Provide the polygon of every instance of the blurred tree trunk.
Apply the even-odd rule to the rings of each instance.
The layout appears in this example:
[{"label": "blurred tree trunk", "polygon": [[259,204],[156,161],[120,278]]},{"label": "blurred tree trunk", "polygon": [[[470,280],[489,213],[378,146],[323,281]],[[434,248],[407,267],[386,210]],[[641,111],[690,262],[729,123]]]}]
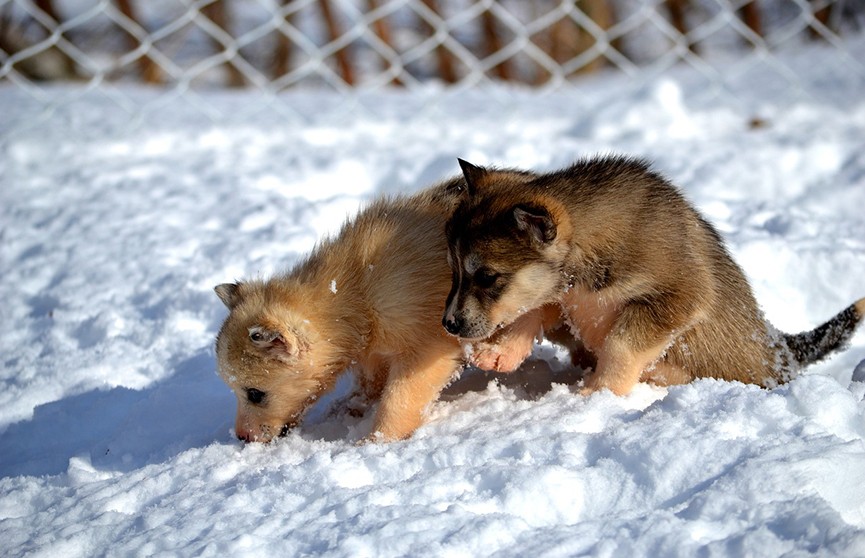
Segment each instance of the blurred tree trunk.
[{"label": "blurred tree trunk", "polygon": [[[37,80],[74,80],[80,77],[74,60],[63,50],[54,44],[17,62],[13,66],[16,71],[30,79]],[[0,49],[10,56],[33,46],[34,41],[27,33],[22,25],[13,25],[12,18],[5,15],[0,18]],[[35,0],[34,5],[53,21],[53,28],[47,28],[39,22],[31,18],[29,22],[37,24],[42,37],[47,38],[53,33],[56,27],[62,25],[63,19],[57,11],[52,0]],[[6,5],[11,11],[11,3]]]},{"label": "blurred tree trunk", "polygon": [[[389,25],[385,17],[381,17],[372,22],[373,30],[377,37],[389,48],[396,53],[396,50],[393,43]],[[378,0],[367,0],[368,12],[373,12],[378,9],[379,5]],[[394,85],[403,85],[399,77],[395,76],[391,82]],[[384,63],[386,66],[390,63],[388,60],[383,58]]]},{"label": "blurred tree trunk", "polygon": [[52,19],[59,24],[63,21],[58,14],[55,8],[52,0],[35,0],[34,4],[42,11],[52,18]]},{"label": "blurred tree trunk", "polygon": [[[289,73],[293,44],[289,37],[279,30],[276,30],[277,36],[277,41],[274,56],[272,72],[272,78],[277,79]],[[284,20],[286,24],[292,25],[295,12],[290,11],[284,14]],[[280,6],[284,8],[293,0],[281,0]]]},{"label": "blurred tree trunk", "polygon": [[[585,0],[583,3],[585,7],[584,11],[589,18],[601,29],[605,32],[613,26],[615,19],[613,9],[611,6],[611,0]],[[583,39],[580,52],[587,50],[595,46],[597,39],[590,33],[584,30],[582,34]],[[586,72],[593,72],[602,68],[608,60],[602,56],[598,56],[584,68]]]},{"label": "blurred tree trunk", "polygon": [[[481,17],[482,26],[485,48],[486,57],[492,56],[499,52],[503,47],[502,40],[496,25],[496,18],[490,9],[484,11]],[[493,73],[500,79],[505,80],[509,80],[513,79],[512,73],[508,61],[504,60],[492,68]]]},{"label": "blurred tree trunk", "polygon": [[696,53],[698,50],[695,44],[691,43],[687,36],[688,31],[685,14],[690,5],[690,0],[666,0],[666,5],[669,13],[671,25],[678,31],[689,50]]},{"label": "blurred tree trunk", "polygon": [[[342,33],[332,11],[330,0],[319,0],[320,9],[327,28],[330,42],[335,41],[341,37]],[[341,78],[349,85],[354,85],[356,81],[353,68],[348,57],[347,48],[343,47],[334,53]]]},{"label": "blurred tree trunk", "polygon": [[762,19],[757,0],[752,0],[752,1],[742,6],[739,11],[740,16],[743,22],[756,34],[762,37]]},{"label": "blurred tree trunk", "polygon": [[[552,59],[561,64],[565,64],[596,46],[598,38],[578,24],[572,17],[565,16],[550,27],[550,46],[549,53]],[[615,16],[608,0],[574,0],[574,8],[580,11],[595,23],[598,27],[604,31],[608,30],[615,23]],[[607,61],[598,50],[598,56],[580,66],[573,73],[586,73],[596,71],[605,65]]]},{"label": "blurred tree trunk", "polygon": [[[454,83],[458,80],[454,66],[453,56],[449,50],[441,43],[435,49],[438,61],[439,75],[442,80],[447,83]],[[441,14],[438,4],[436,0],[422,0],[424,5],[431,11],[437,14]],[[429,27],[431,35],[435,35],[437,30],[430,25],[426,24]]]},{"label": "blurred tree trunk", "polygon": [[[217,0],[201,8],[201,13],[224,31],[227,35],[231,36],[230,31],[231,27],[228,14],[225,8],[225,0]],[[242,87],[246,83],[243,75],[232,60],[227,60],[225,64],[228,71],[228,85],[231,87]],[[226,46],[214,37],[211,37],[211,41],[216,51],[225,51]]]},{"label": "blurred tree trunk", "polygon": [[[159,67],[149,55],[150,54],[146,53],[137,60],[140,75],[143,82],[150,84],[159,84],[163,83],[163,77]],[[117,7],[126,17],[136,23],[140,28],[145,29],[144,25],[142,25],[132,4],[131,0],[116,0]],[[125,29],[123,29],[124,33],[128,37],[132,51],[139,48],[142,43],[135,36]]]},{"label": "blurred tree trunk", "polygon": [[564,17],[553,24],[550,28],[550,52],[551,58],[560,65],[572,58],[576,50],[576,46],[574,38],[578,32],[576,25],[569,17]]},{"label": "blurred tree trunk", "polygon": [[[829,23],[833,4],[827,4],[821,8],[815,10],[815,6],[818,2],[814,0],[810,0],[810,4],[812,5],[813,15],[816,20],[825,27],[830,28]],[[822,34],[813,25],[809,25],[809,32],[811,39],[817,39],[822,38]]]}]

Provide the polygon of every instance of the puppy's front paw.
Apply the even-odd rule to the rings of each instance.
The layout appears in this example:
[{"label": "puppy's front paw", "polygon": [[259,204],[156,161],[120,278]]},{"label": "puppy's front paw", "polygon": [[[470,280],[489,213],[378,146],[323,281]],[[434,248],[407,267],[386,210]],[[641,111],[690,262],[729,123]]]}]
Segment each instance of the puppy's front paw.
[{"label": "puppy's front paw", "polygon": [[500,353],[494,348],[496,347],[486,344],[479,344],[474,346],[470,356],[470,363],[480,369],[490,371],[495,370],[500,356]]},{"label": "puppy's front paw", "polygon": [[531,353],[531,346],[528,351],[510,347],[485,343],[482,343],[475,346],[471,357],[471,363],[475,366],[483,370],[507,373],[515,371]]}]

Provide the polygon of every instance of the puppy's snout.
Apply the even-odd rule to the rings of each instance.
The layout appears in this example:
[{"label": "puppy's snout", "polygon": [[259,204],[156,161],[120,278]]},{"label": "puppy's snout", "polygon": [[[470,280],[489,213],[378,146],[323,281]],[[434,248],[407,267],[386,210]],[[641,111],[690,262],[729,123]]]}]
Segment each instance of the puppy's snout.
[{"label": "puppy's snout", "polygon": [[251,425],[245,422],[238,421],[235,427],[235,434],[238,439],[246,443],[261,442],[265,442],[269,441],[268,431],[268,427]]},{"label": "puppy's snout", "polygon": [[238,439],[247,443],[258,442],[269,443],[275,436],[284,437],[288,432],[293,424],[287,423],[282,426],[275,435],[276,429],[268,425],[263,425],[257,428],[249,428],[239,425],[235,427],[236,436]]},{"label": "puppy's snout", "polygon": [[463,320],[462,319],[448,313],[443,319],[442,323],[447,332],[453,335],[457,335],[461,332],[463,324]]}]

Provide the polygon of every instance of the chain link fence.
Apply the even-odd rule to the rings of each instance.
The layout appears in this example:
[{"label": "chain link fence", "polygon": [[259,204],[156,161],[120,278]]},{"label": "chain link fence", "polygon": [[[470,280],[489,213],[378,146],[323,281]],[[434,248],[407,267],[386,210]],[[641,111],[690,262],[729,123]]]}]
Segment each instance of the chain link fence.
[{"label": "chain link fence", "polygon": [[[208,111],[198,92],[220,88],[240,88],[261,91],[268,107],[298,117],[284,92],[332,90],[338,98],[356,100],[366,92],[381,90],[417,90],[443,83],[442,90],[457,91],[500,82],[552,91],[599,75],[623,74],[641,83],[685,66],[702,77],[713,94],[729,94],[729,85],[751,71],[769,72],[787,94],[813,95],[778,54],[815,43],[830,50],[838,72],[865,77],[865,64],[845,48],[848,37],[861,35],[865,19],[865,0],[173,0],[0,0],[0,87],[14,87],[48,107],[66,103],[83,91],[98,91],[133,115],[176,96],[188,98],[191,106]],[[145,101],[129,93],[128,84],[146,84],[153,92]],[[57,82],[74,83],[78,86],[58,91]]]}]

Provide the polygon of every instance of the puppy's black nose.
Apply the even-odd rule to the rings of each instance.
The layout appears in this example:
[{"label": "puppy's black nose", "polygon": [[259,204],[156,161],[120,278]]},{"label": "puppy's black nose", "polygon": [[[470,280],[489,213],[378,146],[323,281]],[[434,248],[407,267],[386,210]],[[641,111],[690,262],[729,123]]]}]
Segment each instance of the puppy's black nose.
[{"label": "puppy's black nose", "polygon": [[442,321],[443,325],[447,332],[453,335],[458,335],[462,328],[463,322],[461,319],[455,317],[451,318],[445,316]]}]

